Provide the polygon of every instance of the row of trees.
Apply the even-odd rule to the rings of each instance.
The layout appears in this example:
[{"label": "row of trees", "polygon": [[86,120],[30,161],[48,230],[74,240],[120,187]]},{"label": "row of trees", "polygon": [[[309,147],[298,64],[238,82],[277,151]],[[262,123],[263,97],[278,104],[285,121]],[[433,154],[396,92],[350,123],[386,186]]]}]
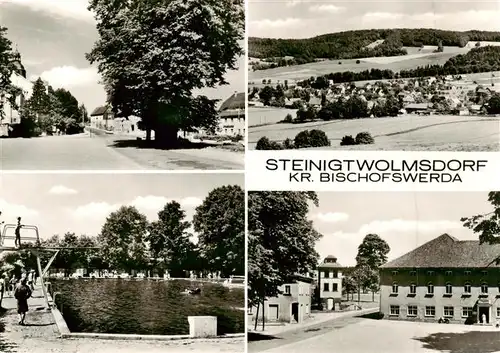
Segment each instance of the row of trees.
[{"label": "row of trees", "polygon": [[218,119],[216,101],[203,96],[193,97],[193,90],[225,84],[225,72],[236,68],[238,59],[244,53],[241,44],[244,38],[244,0],[155,0],[151,1],[139,0],[125,1],[103,0],[91,0],[89,9],[95,13],[99,38],[87,57],[90,63],[97,64],[108,94],[108,100],[118,116],[137,116],[141,118],[142,127],[146,132],[146,139],[151,140],[151,131],[155,131],[155,141],[165,146],[177,144],[177,130],[192,131],[199,128],[209,131],[216,129]]},{"label": "row of trees", "polygon": [[[462,32],[420,28],[422,29],[378,29],[349,31],[327,34],[305,39],[282,39],[260,38],[249,38],[249,56],[260,58],[282,58],[288,56],[313,61],[317,59],[349,59],[366,57],[403,55],[407,52],[401,47],[420,47],[424,45],[464,47],[470,41],[500,41],[500,32],[470,31]],[[373,48],[365,48],[370,44],[378,40],[384,40],[383,44]],[[286,64],[277,60],[276,65]]]},{"label": "row of trees", "polygon": [[500,47],[494,46],[487,46],[473,48],[467,53],[463,55],[458,55],[447,60],[444,65],[430,65],[418,67],[414,69],[404,70],[397,72],[390,70],[371,69],[358,72],[347,71],[331,73],[320,77],[304,80],[296,84],[303,87],[311,87],[319,89],[327,88],[330,80],[336,83],[359,81],[424,77],[453,75],[477,73],[496,71],[500,70]]},{"label": "row of trees", "polygon": [[[186,213],[177,201],[168,202],[158,214],[158,220],[151,222],[133,206],[123,206],[108,216],[98,237],[78,236],[70,232],[61,237],[56,235],[42,242],[42,247],[65,247],[57,256],[52,268],[63,269],[67,275],[79,268],[94,270],[142,271],[155,270],[161,273],[167,271],[173,276],[185,277],[187,271],[220,272],[222,276],[240,275],[244,273],[245,244],[244,239],[244,193],[240,186],[230,185],[214,189],[210,192],[201,205],[197,207],[192,221],[186,220]],[[36,259],[29,251],[10,252],[2,259],[4,271],[22,267],[36,268]],[[198,236],[198,240],[196,244],[191,241],[191,227]],[[47,253],[44,260],[47,261],[51,254]],[[86,250],[81,247],[91,247]]]}]

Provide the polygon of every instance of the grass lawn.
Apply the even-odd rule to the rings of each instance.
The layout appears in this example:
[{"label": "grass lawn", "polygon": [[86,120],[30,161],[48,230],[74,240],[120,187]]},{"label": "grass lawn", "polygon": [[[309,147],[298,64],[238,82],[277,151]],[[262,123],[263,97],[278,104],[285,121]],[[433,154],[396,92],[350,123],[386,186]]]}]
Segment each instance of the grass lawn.
[{"label": "grass lawn", "polygon": [[[304,130],[317,129],[324,131],[331,141],[331,147],[317,149],[324,150],[368,150],[431,151],[498,151],[500,146],[500,118],[493,117],[436,115],[432,116],[405,115],[393,118],[372,118],[348,120],[322,121],[299,124],[278,124],[256,127],[249,130],[249,148],[254,150],[256,142],[265,135],[271,140],[280,142],[288,138],[293,139],[297,133]],[[371,145],[349,146],[340,146],[341,138],[346,135],[354,136],[358,133],[367,131],[375,138],[375,143]]]}]

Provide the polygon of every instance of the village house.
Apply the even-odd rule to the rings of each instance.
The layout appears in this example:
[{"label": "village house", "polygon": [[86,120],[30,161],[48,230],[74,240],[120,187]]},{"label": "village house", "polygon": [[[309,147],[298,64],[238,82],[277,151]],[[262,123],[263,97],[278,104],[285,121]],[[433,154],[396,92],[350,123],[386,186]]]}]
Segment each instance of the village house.
[{"label": "village house", "polygon": [[328,255],[321,264],[317,266],[318,274],[319,302],[321,302],[326,310],[335,310],[336,304],[340,307],[342,296],[342,266],[337,262],[337,258],[332,255]]},{"label": "village house", "polygon": [[470,323],[495,324],[500,318],[500,265],[496,261],[500,253],[500,244],[481,244],[477,241],[461,241],[447,234],[443,234],[400,257],[380,267],[380,312],[388,319],[437,322],[443,320],[456,323]]},{"label": "village house", "polygon": [[29,99],[33,91],[33,83],[26,78],[26,71],[20,60],[19,60],[14,63],[16,66],[16,71],[11,75],[10,80],[12,85],[20,89],[21,91],[19,95],[14,98],[18,109],[15,109],[5,98],[3,106],[3,117],[0,118],[0,136],[8,136],[10,131],[12,130],[13,125],[20,124],[21,120],[20,112],[27,99]]},{"label": "village house", "polygon": [[[304,276],[296,275],[287,283],[279,287],[280,294],[276,297],[266,298],[264,310],[265,320],[269,322],[300,323],[309,318],[311,311],[311,290],[314,279]],[[256,308],[250,308],[249,316],[256,315]],[[259,321],[262,317],[262,306],[259,310]]]},{"label": "village house", "polygon": [[229,136],[245,136],[245,92],[240,93],[235,93],[225,101],[223,103],[220,108],[219,113],[220,120],[219,121],[219,125],[217,133],[220,135]]},{"label": "village house", "polygon": [[90,115],[90,127],[107,131],[112,131],[114,126],[114,114],[110,105],[106,105],[102,106],[96,108]]}]

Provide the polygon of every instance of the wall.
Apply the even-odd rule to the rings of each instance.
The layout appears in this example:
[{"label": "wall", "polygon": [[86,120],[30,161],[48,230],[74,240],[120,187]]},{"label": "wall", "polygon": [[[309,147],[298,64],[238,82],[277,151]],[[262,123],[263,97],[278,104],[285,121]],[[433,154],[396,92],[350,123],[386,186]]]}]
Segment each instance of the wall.
[{"label": "wall", "polygon": [[[449,317],[450,322],[464,323],[466,319],[462,314],[462,307],[474,307],[480,296],[482,301],[489,302],[491,306],[489,323],[494,323],[500,318],[497,314],[497,308],[500,308],[499,269],[488,269],[487,274],[483,274],[481,269],[427,269],[415,271],[416,275],[412,276],[409,269],[404,270],[400,269],[397,274],[392,274],[392,270],[381,270],[380,311],[384,314],[384,318],[398,320],[423,321],[437,322],[439,318],[444,316],[444,306],[450,306],[454,308],[453,317]],[[417,317],[407,317],[408,305],[417,305]],[[400,305],[400,316],[390,316],[390,305]],[[425,315],[425,306],[435,306],[435,317],[429,317]],[[488,293],[482,297],[480,285],[484,282],[489,283]],[[427,295],[427,285],[431,281],[434,286],[434,295]],[[464,284],[467,282],[471,284],[471,295],[464,294]],[[452,286],[452,295],[446,294],[445,284],[449,282]],[[410,294],[410,283],[416,283],[416,295]],[[392,290],[393,281],[398,283],[398,293],[393,295]],[[428,274],[429,270],[434,271],[434,275]],[[466,275],[464,271],[470,271],[471,275]],[[448,276],[445,271],[453,271]]]},{"label": "wall", "polygon": [[[324,268],[318,267],[319,276],[318,281],[320,301],[325,305],[328,305],[328,300],[329,298],[333,299],[333,303],[337,303],[341,301],[342,295],[342,274],[339,270],[330,268]],[[324,291],[324,284],[328,282],[329,291]],[[337,290],[332,292],[333,284],[337,284]],[[330,307],[326,306],[325,309],[330,310],[335,309],[335,307]],[[327,273],[329,273],[329,277],[326,277]]]},{"label": "wall", "polygon": [[[241,111],[235,110],[234,115],[230,116],[224,116],[220,117],[218,130],[217,133],[218,135],[231,136],[236,136],[238,135],[245,136],[245,113],[242,109]],[[226,113],[227,111],[223,112]]]}]

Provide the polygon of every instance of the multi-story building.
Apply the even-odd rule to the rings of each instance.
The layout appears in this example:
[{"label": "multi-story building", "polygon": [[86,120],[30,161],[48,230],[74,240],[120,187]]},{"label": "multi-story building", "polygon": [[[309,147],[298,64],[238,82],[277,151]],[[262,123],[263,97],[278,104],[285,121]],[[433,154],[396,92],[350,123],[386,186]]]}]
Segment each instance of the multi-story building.
[{"label": "multi-story building", "polygon": [[[268,297],[265,302],[264,313],[267,322],[299,323],[308,318],[311,312],[311,291],[313,279],[309,277],[301,276],[296,275],[290,282],[279,287],[280,294],[276,297]],[[253,318],[250,320],[255,320],[255,316],[257,312],[256,308],[250,308],[248,315]],[[258,313],[258,320],[262,320],[262,306]]]},{"label": "multi-story building", "polygon": [[319,300],[327,310],[335,310],[335,305],[336,303],[340,304],[342,297],[342,266],[337,262],[337,258],[332,255],[328,255],[318,267],[318,278]]},{"label": "multi-story building", "polygon": [[481,244],[477,241],[461,241],[449,235],[445,234],[428,242],[408,253],[380,267],[380,312],[389,319],[432,321],[447,320],[458,323],[472,323],[477,322],[490,325],[500,319],[500,264],[496,264],[500,253],[500,245]]},{"label": "multi-story building", "polygon": [[90,126],[93,128],[109,131],[114,130],[114,121],[115,117],[111,107],[108,105],[104,105],[106,106],[101,106],[96,108],[90,115]]},{"label": "multi-story building", "polygon": [[245,136],[245,92],[240,93],[235,93],[225,101],[223,103],[220,108],[219,117],[219,125],[217,133],[220,135],[231,136]]}]

